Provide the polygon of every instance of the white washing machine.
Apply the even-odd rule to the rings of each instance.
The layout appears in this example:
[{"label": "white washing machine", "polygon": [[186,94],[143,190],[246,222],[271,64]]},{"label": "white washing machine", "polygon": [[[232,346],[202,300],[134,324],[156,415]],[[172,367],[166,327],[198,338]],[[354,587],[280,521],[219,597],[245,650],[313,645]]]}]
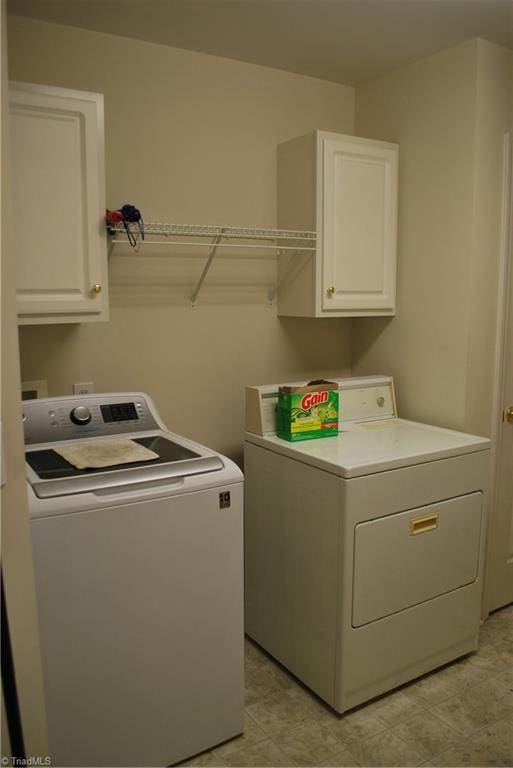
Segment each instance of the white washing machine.
[{"label": "white washing machine", "polygon": [[[243,582],[242,517],[243,478],[239,469],[227,458],[166,430],[150,398],[142,392],[42,399],[23,402],[29,501],[50,753],[54,766],[167,766],[239,734],[243,729]],[[70,445],[91,446],[92,438],[105,442],[113,437],[129,438],[154,452],[153,460],[94,469],[77,469],[54,450]]]},{"label": "white washing machine", "polygon": [[262,387],[268,434],[245,434],[245,556],[246,632],[337,711],[343,712],[477,648],[480,621],[489,448],[490,440],[397,418],[393,381],[388,377],[339,380],[341,422],[338,436],[292,443],[269,434],[273,387]]}]

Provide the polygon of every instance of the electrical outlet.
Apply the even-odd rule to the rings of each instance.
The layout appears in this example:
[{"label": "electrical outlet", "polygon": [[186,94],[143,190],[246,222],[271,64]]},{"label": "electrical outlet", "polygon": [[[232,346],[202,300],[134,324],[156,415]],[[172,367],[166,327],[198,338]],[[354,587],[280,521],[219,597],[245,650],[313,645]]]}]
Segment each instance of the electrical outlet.
[{"label": "electrical outlet", "polygon": [[47,397],[48,395],[47,380],[35,380],[31,381],[22,382],[21,386],[22,392],[21,391],[22,400]]},{"label": "electrical outlet", "polygon": [[82,382],[80,383],[75,383],[71,386],[73,386],[73,394],[88,394],[94,392],[94,382]]}]

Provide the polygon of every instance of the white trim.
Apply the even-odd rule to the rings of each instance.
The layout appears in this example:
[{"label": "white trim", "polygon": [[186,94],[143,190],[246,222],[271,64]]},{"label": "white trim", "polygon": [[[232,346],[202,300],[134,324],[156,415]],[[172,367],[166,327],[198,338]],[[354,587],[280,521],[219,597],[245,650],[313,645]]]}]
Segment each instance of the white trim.
[{"label": "white trim", "polygon": [[43,84],[26,82],[25,81],[9,80],[9,89],[18,90],[38,94],[43,94],[53,96],[59,96],[68,99],[73,99],[93,102],[99,105],[99,109],[103,112],[103,106],[104,98],[102,93],[77,90]]},{"label": "white trim", "polygon": [[490,613],[489,577],[489,566],[491,555],[490,549],[492,540],[491,531],[499,478],[499,447],[498,443],[503,417],[503,402],[506,344],[506,325],[509,302],[513,297],[509,297],[510,273],[511,268],[513,215],[511,210],[513,194],[513,172],[512,168],[513,140],[511,132],[505,132],[503,138],[502,202],[498,282],[497,327],[494,362],[494,380],[491,434],[492,441],[490,470],[491,476],[489,505],[490,513],[488,519],[487,561],[485,571],[484,603],[483,608],[485,617]]}]

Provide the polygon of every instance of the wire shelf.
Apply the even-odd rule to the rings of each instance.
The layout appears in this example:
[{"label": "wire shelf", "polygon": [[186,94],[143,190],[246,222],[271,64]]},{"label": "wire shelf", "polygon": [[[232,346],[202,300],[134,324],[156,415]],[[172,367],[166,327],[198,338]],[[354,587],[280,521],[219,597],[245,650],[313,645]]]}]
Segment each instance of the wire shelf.
[{"label": "wire shelf", "polygon": [[[144,239],[138,237],[138,232],[134,231],[137,242],[135,250],[139,251],[140,245],[199,246],[206,246],[210,248],[206,263],[191,298],[191,305],[195,305],[204,281],[219,248],[240,248],[241,244],[225,242],[230,240],[249,241],[242,246],[251,249],[272,249],[278,254],[285,251],[292,251],[298,254],[309,254],[316,250],[316,232],[299,230],[287,230],[264,228],[253,228],[213,225],[187,225],[158,222],[146,222],[144,228]],[[126,232],[122,223],[114,226],[108,226],[111,246],[128,242]],[[210,242],[187,242],[172,240],[177,237],[210,239]],[[273,301],[277,289],[273,289],[269,295],[269,302]],[[156,240],[149,240],[148,237],[160,238]]]},{"label": "wire shelf", "polygon": [[[214,225],[187,225],[156,222],[146,222],[145,227],[145,235],[167,237],[176,236],[205,237],[212,238],[216,237],[242,239],[279,241],[286,240],[311,241],[315,243],[316,237],[316,232],[297,230],[285,230],[258,228],[249,228]],[[124,235],[125,231],[123,225],[117,225],[109,230],[115,235],[120,234]]]}]

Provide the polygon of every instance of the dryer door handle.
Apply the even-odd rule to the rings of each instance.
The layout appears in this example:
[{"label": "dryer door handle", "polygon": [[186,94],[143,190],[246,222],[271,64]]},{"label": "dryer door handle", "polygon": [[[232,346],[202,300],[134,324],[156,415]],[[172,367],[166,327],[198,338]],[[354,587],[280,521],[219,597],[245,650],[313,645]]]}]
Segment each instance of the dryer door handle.
[{"label": "dryer door handle", "polygon": [[433,514],[424,515],[411,518],[409,522],[410,526],[410,535],[416,535],[437,529],[439,524],[439,513],[431,513]]}]

